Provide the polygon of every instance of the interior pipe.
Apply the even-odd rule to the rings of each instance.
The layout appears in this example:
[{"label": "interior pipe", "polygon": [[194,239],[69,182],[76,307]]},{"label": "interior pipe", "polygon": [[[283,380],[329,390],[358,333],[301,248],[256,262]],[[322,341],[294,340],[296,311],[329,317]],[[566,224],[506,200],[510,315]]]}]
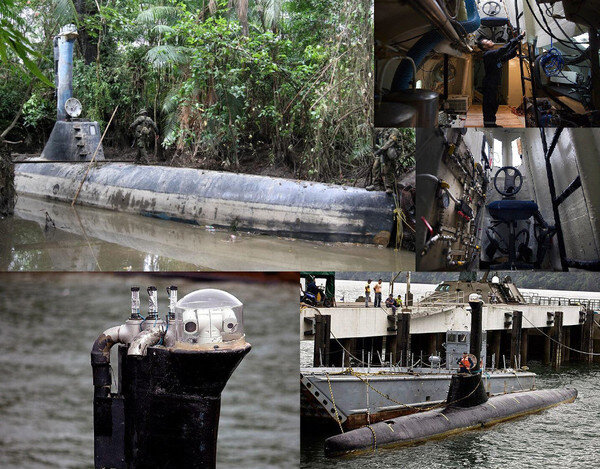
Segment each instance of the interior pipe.
[{"label": "interior pipe", "polygon": [[[426,15],[437,27],[422,36],[411,48],[408,52],[406,58],[410,58],[415,62],[416,66],[420,66],[428,54],[440,43],[446,38],[441,32],[448,34],[448,26],[454,34],[450,34],[450,39],[462,42],[456,31],[437,3],[433,0],[422,0],[414,5],[419,9],[425,8],[431,13]],[[481,22],[475,0],[465,0],[465,5],[467,13],[467,21],[457,22],[467,34],[474,32],[480,27]],[[402,61],[398,67],[394,76],[391,89],[393,91],[404,90],[408,88],[411,76],[410,71],[410,66],[408,61]],[[439,24],[438,14],[443,16],[444,20],[443,24]],[[432,14],[436,19],[432,18]]]},{"label": "interior pipe", "polygon": [[461,94],[466,95],[467,95],[468,80],[469,78],[471,68],[471,61],[472,59],[470,55],[463,59],[464,61],[464,65],[461,89]]},{"label": "interior pipe", "polygon": [[[408,57],[393,57],[385,64],[381,75],[383,79],[386,75],[386,73],[391,63],[395,61],[401,61],[405,59],[409,60],[412,65],[413,69],[413,75],[415,78],[412,83],[412,88],[416,90],[416,82],[417,68],[415,62],[412,58],[407,56]],[[381,87],[380,91],[382,92],[383,90]]]},{"label": "interior pipe", "polygon": [[413,3],[414,8],[421,12],[426,18],[432,22],[436,29],[444,32],[451,41],[461,42],[461,39],[454,27],[451,20],[436,0],[418,0]]}]

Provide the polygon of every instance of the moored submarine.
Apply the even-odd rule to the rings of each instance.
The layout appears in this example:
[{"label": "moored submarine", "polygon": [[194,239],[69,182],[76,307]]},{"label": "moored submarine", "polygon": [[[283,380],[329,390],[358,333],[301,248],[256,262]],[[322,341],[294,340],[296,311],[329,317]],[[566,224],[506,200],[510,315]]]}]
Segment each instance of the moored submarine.
[{"label": "moored submarine", "polygon": [[[501,395],[488,398],[481,377],[481,369],[476,369],[469,373],[459,373],[452,377],[448,394],[444,407],[404,416],[370,425],[328,438],[325,442],[325,455],[330,456],[338,456],[349,453],[386,447],[405,446],[443,437],[469,430],[486,427],[505,421],[544,410],[565,403],[573,402],[577,396],[577,389],[559,389],[528,391]],[[475,364],[479,363],[481,339],[482,302],[478,294],[472,294],[469,299],[472,314],[471,323],[472,338],[470,346],[471,354],[476,357]]]},{"label": "moored submarine", "polygon": [[[211,289],[198,290],[177,301],[177,287],[168,287],[169,311],[164,320],[159,318],[156,287],[148,287],[149,309],[145,318],[140,314],[139,288],[132,287],[131,317],[122,325],[110,328],[101,334],[94,343],[91,354],[94,391],[94,467],[99,468],[216,468],[217,436],[222,392],[229,378],[251,347],[245,340],[243,325],[243,305],[237,298],[221,290]],[[110,349],[118,343],[118,391],[111,393]]]}]

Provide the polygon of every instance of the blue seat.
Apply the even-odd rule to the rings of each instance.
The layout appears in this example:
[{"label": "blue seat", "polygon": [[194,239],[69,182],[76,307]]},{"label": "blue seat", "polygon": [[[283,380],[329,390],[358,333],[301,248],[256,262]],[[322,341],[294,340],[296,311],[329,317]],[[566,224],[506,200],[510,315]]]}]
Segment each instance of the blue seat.
[{"label": "blue seat", "polygon": [[499,27],[506,25],[509,23],[509,19],[504,17],[483,17],[485,18],[481,18],[481,26],[488,27],[492,28]]},{"label": "blue seat", "polygon": [[538,212],[538,205],[533,201],[507,200],[498,200],[487,205],[487,209],[494,220],[509,222],[528,219]]}]

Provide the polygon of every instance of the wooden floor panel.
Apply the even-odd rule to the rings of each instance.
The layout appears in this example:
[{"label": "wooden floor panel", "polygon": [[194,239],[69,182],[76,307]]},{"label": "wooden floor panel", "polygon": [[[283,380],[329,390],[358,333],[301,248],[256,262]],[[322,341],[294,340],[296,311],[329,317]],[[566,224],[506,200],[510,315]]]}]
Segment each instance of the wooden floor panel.
[{"label": "wooden floor panel", "polygon": [[[513,128],[525,128],[525,121],[524,117],[515,115],[507,105],[500,105],[496,117],[496,123],[502,127]],[[483,117],[482,106],[479,104],[472,104],[468,112],[465,127],[483,127]]]}]

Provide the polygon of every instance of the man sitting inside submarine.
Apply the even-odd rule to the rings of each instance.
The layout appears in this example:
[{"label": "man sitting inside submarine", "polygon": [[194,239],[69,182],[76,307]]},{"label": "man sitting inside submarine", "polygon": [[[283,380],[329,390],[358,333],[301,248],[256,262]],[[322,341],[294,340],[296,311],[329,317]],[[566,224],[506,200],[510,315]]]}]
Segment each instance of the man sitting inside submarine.
[{"label": "man sitting inside submarine", "polygon": [[519,44],[526,34],[522,33],[508,42],[499,49],[493,49],[494,42],[482,36],[477,39],[476,44],[480,50],[484,51],[483,58],[484,68],[485,74],[483,82],[483,113],[484,127],[501,127],[496,124],[496,114],[499,108],[498,97],[498,88],[500,84],[502,73],[502,65],[517,55],[517,49]]},{"label": "man sitting inside submarine", "polygon": [[470,373],[474,366],[474,361],[468,353],[469,352],[463,352],[463,357],[458,360],[459,368],[459,372],[462,373]]}]

